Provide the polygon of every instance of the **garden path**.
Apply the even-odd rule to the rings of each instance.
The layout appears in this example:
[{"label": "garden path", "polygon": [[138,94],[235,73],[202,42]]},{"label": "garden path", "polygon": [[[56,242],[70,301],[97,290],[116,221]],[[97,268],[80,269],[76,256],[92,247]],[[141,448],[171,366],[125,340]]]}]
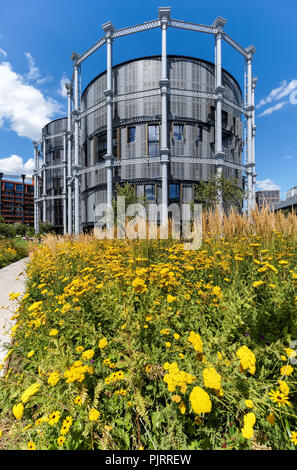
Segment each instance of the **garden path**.
[{"label": "garden path", "polygon": [[[10,333],[10,329],[14,323],[11,319],[17,307],[17,302],[9,300],[9,295],[11,292],[23,294],[25,289],[25,275],[24,271],[29,258],[25,258],[0,269],[0,363],[2,363],[7,353],[4,345],[11,342]],[[0,372],[0,376],[3,376],[4,368]]]}]

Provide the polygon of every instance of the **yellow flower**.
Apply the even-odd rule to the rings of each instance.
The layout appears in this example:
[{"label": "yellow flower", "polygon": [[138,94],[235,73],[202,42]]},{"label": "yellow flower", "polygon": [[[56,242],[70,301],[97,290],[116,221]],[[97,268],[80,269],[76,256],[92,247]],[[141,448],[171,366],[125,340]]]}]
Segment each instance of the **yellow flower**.
[{"label": "yellow flower", "polygon": [[23,416],[24,408],[21,402],[17,405],[13,406],[13,407],[12,411],[14,415],[17,420],[21,420],[22,416]]},{"label": "yellow flower", "polygon": [[100,412],[94,408],[92,408],[89,413],[89,420],[92,421],[96,421],[98,420],[100,416]]},{"label": "yellow flower", "polygon": [[278,383],[279,383],[279,387],[280,391],[286,395],[289,395],[289,387],[285,381],[279,380]]},{"label": "yellow flower", "polygon": [[171,347],[171,343],[170,342],[166,342],[165,344],[167,348],[170,348]]},{"label": "yellow flower", "polygon": [[33,350],[31,350],[27,355],[28,358],[31,358],[34,354],[35,351]]},{"label": "yellow flower", "polygon": [[30,441],[28,443],[28,450],[36,450],[36,446],[34,442]]},{"label": "yellow flower", "polygon": [[211,368],[206,368],[203,370],[203,374],[204,386],[208,388],[211,388],[216,390],[220,390],[221,388],[221,376],[216,372],[214,368],[210,367]]},{"label": "yellow flower", "polygon": [[181,402],[179,406],[179,411],[180,409],[181,414],[185,414],[186,408],[185,404],[182,402]]},{"label": "yellow flower", "polygon": [[261,281],[257,281],[253,282],[253,287],[257,288],[258,287],[264,284],[266,282],[259,280]]},{"label": "yellow flower", "polygon": [[240,359],[240,363],[243,370],[247,370],[248,369],[251,374],[255,374],[255,361],[256,361],[254,353],[247,348],[246,346],[242,346],[237,350],[236,354],[239,359]]},{"label": "yellow flower", "polygon": [[210,412],[212,408],[212,404],[209,396],[208,393],[201,388],[197,386],[198,387],[194,387],[190,395],[190,402],[194,413],[199,414],[204,413],[208,413]]},{"label": "yellow flower", "polygon": [[253,400],[248,400],[250,399],[246,400],[245,401],[245,406],[250,409],[252,409],[254,406],[253,402],[251,401]]},{"label": "yellow flower", "polygon": [[253,428],[250,426],[245,425],[241,430],[242,436],[246,439],[251,439],[253,436]]},{"label": "yellow flower", "polygon": [[181,397],[178,395],[172,395],[172,400],[176,403],[180,403],[181,401]]},{"label": "yellow flower", "polygon": [[169,294],[167,296],[167,302],[170,303],[174,302],[176,299],[176,297]]},{"label": "yellow flower", "polygon": [[132,286],[135,292],[138,293],[142,293],[146,291],[147,289],[147,287],[143,279],[139,278],[137,278],[132,281]]},{"label": "yellow flower", "polygon": [[291,436],[290,435],[291,441],[295,444],[293,445],[297,445],[297,431],[292,431]]},{"label": "yellow flower", "polygon": [[54,386],[59,382],[60,378],[59,372],[52,372],[49,376],[48,380],[48,384],[52,386]]},{"label": "yellow flower", "polygon": [[84,347],[82,346],[78,346],[74,349],[78,352],[82,352],[84,349]]},{"label": "yellow flower", "polygon": [[63,445],[65,441],[65,437],[61,436],[57,439],[57,442],[60,447],[63,446]]},{"label": "yellow flower", "polygon": [[38,383],[34,383],[27,389],[25,391],[22,395],[21,397],[21,401],[24,403],[26,403],[30,398],[32,396],[38,392],[41,385]]},{"label": "yellow flower", "polygon": [[80,406],[81,404],[82,406],[82,398],[81,396],[77,396],[74,400],[74,403]]},{"label": "yellow flower", "polygon": [[58,422],[60,418],[60,413],[59,411],[55,411],[53,412],[49,415],[48,420],[49,424],[53,426],[54,424],[58,423]]},{"label": "yellow flower", "polygon": [[281,375],[283,375],[287,376],[291,375],[293,371],[293,367],[290,365],[285,365],[287,366],[283,366],[280,370]]},{"label": "yellow flower", "polygon": [[286,348],[285,351],[289,359],[290,359],[294,358],[297,354],[296,354],[295,350],[294,350],[290,348]]},{"label": "yellow flower", "polygon": [[55,336],[60,332],[56,329],[51,329],[49,333],[50,336]]},{"label": "yellow flower", "polygon": [[275,417],[273,413],[270,413],[267,417],[267,419],[266,417],[268,423],[272,426],[274,425],[275,421]]},{"label": "yellow flower", "polygon": [[173,335],[176,340],[180,339],[180,335],[176,333]]},{"label": "yellow flower", "polygon": [[92,358],[94,355],[95,354],[93,350],[87,350],[83,352],[82,357],[83,360],[88,360],[92,359]]},{"label": "yellow flower", "polygon": [[288,398],[284,393],[279,390],[276,391],[272,390],[272,391],[268,393],[268,394],[270,398],[274,403],[278,403],[279,407],[287,405],[291,405]]},{"label": "yellow flower", "polygon": [[203,351],[203,343],[199,334],[197,334],[193,331],[191,331],[187,341],[194,345],[194,350],[198,352],[198,353],[202,353]]},{"label": "yellow flower", "polygon": [[105,337],[99,340],[99,344],[98,345],[100,349],[102,349],[106,347],[108,343],[107,338]]},{"label": "yellow flower", "polygon": [[256,419],[255,414],[252,412],[248,412],[244,417],[244,424],[245,426],[249,426],[253,427],[255,423]]}]

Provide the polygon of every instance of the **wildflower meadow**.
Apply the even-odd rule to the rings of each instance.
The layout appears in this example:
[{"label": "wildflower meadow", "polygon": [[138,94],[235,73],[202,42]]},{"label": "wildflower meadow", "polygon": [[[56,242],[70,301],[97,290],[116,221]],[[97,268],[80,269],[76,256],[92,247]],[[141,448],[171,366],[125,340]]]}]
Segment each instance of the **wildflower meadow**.
[{"label": "wildflower meadow", "polygon": [[28,264],[26,293],[20,300],[17,292],[10,294],[16,305],[11,343],[2,367],[6,367],[6,373],[0,384],[1,422],[1,447],[8,449],[105,449],[112,450],[295,449],[297,444],[297,410],[295,350],[297,343],[297,219],[295,215],[259,214],[255,212],[252,220],[232,214],[219,222],[214,213],[204,220],[202,247],[198,250],[185,250],[181,240],[99,240],[89,234],[77,238],[48,235],[40,246],[33,246]]}]

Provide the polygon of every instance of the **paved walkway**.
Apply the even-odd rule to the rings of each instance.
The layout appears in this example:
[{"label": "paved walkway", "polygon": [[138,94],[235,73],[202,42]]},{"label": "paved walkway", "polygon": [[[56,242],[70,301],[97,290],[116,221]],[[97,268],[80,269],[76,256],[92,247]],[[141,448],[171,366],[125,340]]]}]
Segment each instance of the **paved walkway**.
[{"label": "paved walkway", "polygon": [[[2,363],[7,353],[5,348],[5,344],[10,343],[11,339],[10,334],[10,329],[15,322],[11,320],[11,318],[16,309],[18,304],[17,301],[9,301],[9,295],[11,292],[24,294],[25,285],[25,278],[24,271],[29,258],[25,258],[0,269],[0,363]],[[0,376],[2,376],[4,371],[4,367],[0,372]]]}]

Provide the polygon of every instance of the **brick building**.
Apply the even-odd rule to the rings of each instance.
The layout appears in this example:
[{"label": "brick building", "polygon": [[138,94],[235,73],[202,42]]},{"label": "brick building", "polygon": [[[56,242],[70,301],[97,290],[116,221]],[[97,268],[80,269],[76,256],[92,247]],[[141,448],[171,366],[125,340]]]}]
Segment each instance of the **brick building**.
[{"label": "brick building", "polygon": [[3,218],[5,223],[13,224],[16,223],[20,223],[32,226],[34,225],[34,187],[33,183],[25,182],[25,177],[23,174],[21,181],[14,181],[10,179],[4,179],[2,173],[0,173],[0,214]]}]

